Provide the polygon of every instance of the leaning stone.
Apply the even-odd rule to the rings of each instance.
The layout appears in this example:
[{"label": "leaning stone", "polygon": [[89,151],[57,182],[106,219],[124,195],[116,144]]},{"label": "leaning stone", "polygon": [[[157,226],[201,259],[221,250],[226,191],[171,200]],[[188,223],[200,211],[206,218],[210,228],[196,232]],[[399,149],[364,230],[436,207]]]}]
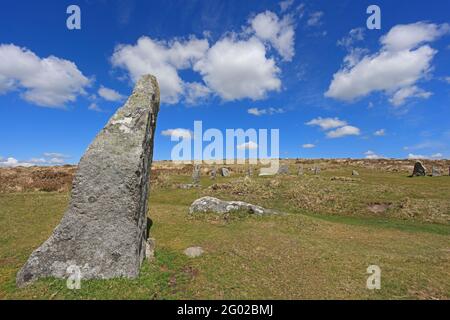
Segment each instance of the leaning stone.
[{"label": "leaning stone", "polygon": [[354,170],[352,172],[352,176],[359,176],[359,175],[358,171]]},{"label": "leaning stone", "polygon": [[275,211],[258,206],[250,204],[245,202],[237,201],[225,201],[211,197],[207,196],[196,200],[191,204],[189,212],[190,214],[201,213],[211,213],[224,214],[229,213],[235,211],[244,211],[251,214],[261,215],[270,214],[278,214]]},{"label": "leaning stone", "polygon": [[426,174],[426,169],[420,161],[417,161],[414,166],[414,167],[412,175],[413,177],[416,176],[425,176]]},{"label": "leaning stone", "polygon": [[230,176],[230,172],[228,168],[221,168],[221,175],[224,177],[228,177]]},{"label": "leaning stone", "polygon": [[141,264],[145,258],[148,234],[147,219],[150,168],[152,163],[154,134],[159,106],[160,94],[156,78],[147,74],[138,81],[131,96],[123,107],[119,109],[91,144],[80,161],[74,179],[71,198],[67,211],[49,239],[33,252],[27,262],[17,274],[16,283],[20,288],[40,278],[46,277],[67,278],[67,268],[79,267],[82,279],[107,279],[119,277],[134,278],[138,276]]},{"label": "leaning stone", "polygon": [[197,247],[191,247],[187,248],[184,252],[185,255],[191,258],[195,258],[201,256],[204,252],[204,251],[201,247],[195,246]]}]

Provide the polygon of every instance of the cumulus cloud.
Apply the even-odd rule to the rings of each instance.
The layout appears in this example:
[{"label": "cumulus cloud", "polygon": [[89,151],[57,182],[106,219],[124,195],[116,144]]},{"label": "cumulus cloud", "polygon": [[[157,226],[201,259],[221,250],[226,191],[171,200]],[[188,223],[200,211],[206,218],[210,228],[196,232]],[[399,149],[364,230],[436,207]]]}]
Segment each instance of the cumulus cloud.
[{"label": "cumulus cloud", "polygon": [[254,150],[258,148],[258,144],[252,141],[248,141],[250,142],[243,143],[237,146],[237,149],[240,150]]},{"label": "cumulus cloud", "polygon": [[0,95],[16,89],[23,90],[21,97],[31,103],[44,107],[63,107],[70,102],[74,102],[79,95],[85,94],[85,87],[90,86],[90,80],[82,74],[82,73],[73,62],[53,56],[45,58],[41,58],[31,51],[25,48],[18,47],[13,44],[0,44]]},{"label": "cumulus cloud", "polygon": [[399,106],[403,105],[408,98],[412,98],[414,97],[426,99],[430,97],[433,94],[430,92],[428,92],[421,89],[416,86],[411,86],[409,87],[405,87],[398,90],[389,100],[393,106]]},{"label": "cumulus cloud", "polygon": [[98,91],[99,96],[108,101],[115,102],[119,102],[124,100],[125,98],[126,97],[122,95],[116,91],[112,89],[101,86],[99,90]]},{"label": "cumulus cloud", "polygon": [[427,159],[427,157],[423,155],[410,153],[408,155],[408,159],[420,159],[418,160],[423,159]]},{"label": "cumulus cloud", "polygon": [[380,159],[385,157],[381,156],[370,150],[369,149],[366,153],[365,151],[365,158],[368,159]]},{"label": "cumulus cloud", "polygon": [[417,160],[430,159],[435,160],[444,158],[442,153],[437,153],[430,155],[426,155],[409,153],[408,155],[408,159]]},{"label": "cumulus cloud", "polygon": [[[222,100],[229,101],[247,98],[257,100],[265,98],[269,92],[281,90],[280,69],[277,65],[277,61],[272,54],[271,47],[284,61],[291,61],[294,54],[294,30],[293,15],[277,16],[274,12],[266,11],[249,19],[248,25],[244,26],[241,33],[227,33],[216,42],[211,44],[207,39],[198,39],[192,36],[187,40],[177,39],[166,41],[159,41],[145,36],[140,38],[135,45],[122,44],[117,46],[111,58],[112,65],[126,71],[132,81],[136,81],[142,74],[151,73],[157,76],[160,85],[162,102],[169,104],[175,104],[184,99],[187,103],[195,104],[211,95],[219,96]],[[202,81],[190,83],[185,82],[179,73],[180,70],[192,70],[201,76]]]},{"label": "cumulus cloud", "polygon": [[306,123],[307,125],[312,126],[319,126],[321,129],[326,130],[344,126],[347,125],[347,122],[339,119],[340,118],[326,118],[318,117]]},{"label": "cumulus cloud", "polygon": [[285,112],[286,111],[282,108],[275,108],[272,107],[268,108],[260,108],[262,109],[256,108],[251,108],[247,110],[248,113],[256,116],[267,115],[280,114]]},{"label": "cumulus cloud", "polygon": [[303,143],[302,148],[308,149],[309,148],[314,148],[315,146],[315,144],[307,143],[308,144],[304,144]]},{"label": "cumulus cloud", "polygon": [[160,41],[154,40],[145,36],[138,39],[136,45],[121,45],[117,46],[111,59],[113,66],[126,69],[134,82],[138,80],[144,74],[151,73],[157,77],[161,91],[161,100],[166,103],[170,104],[177,103],[184,91],[184,83],[178,74],[178,70],[191,68],[194,63],[204,56],[209,47],[209,42],[205,39],[198,39],[193,37],[188,40]]},{"label": "cumulus cloud", "polygon": [[346,136],[355,135],[360,135],[360,129],[354,126],[348,125],[347,122],[338,118],[325,118],[319,117],[314,119],[304,124],[311,126],[319,126],[321,129],[326,131],[329,130],[325,135],[329,138],[338,138]]},{"label": "cumulus cloud", "polygon": [[252,28],[256,36],[262,40],[271,44],[286,61],[291,61],[294,55],[294,39],[295,33],[292,18],[290,15],[286,15],[281,19],[274,13],[270,11],[266,11],[255,16],[250,22]]},{"label": "cumulus cloud", "polygon": [[386,131],[385,129],[381,129],[374,132],[375,137],[376,136],[384,136],[386,135]]},{"label": "cumulus cloud", "polygon": [[410,97],[427,98],[432,94],[421,89],[414,85],[431,71],[431,62],[437,51],[426,44],[449,32],[449,24],[439,25],[422,22],[412,24],[395,26],[384,36],[380,38],[381,47],[380,51],[372,55],[359,52],[350,53],[344,61],[344,66],[334,76],[325,96],[345,101],[351,101],[377,91],[383,92],[391,97],[390,102],[396,106],[402,105]]},{"label": "cumulus cloud", "polygon": [[278,77],[280,70],[276,65],[274,59],[266,57],[266,48],[257,38],[253,37],[247,40],[237,40],[232,37],[228,37],[219,41],[213,45],[203,58],[194,65],[194,70],[198,72],[202,75],[206,85],[210,88],[224,100],[235,100],[245,98],[249,98],[256,100],[264,98],[268,91],[278,91],[281,87],[281,81]]},{"label": "cumulus cloud", "polygon": [[327,132],[326,136],[330,138],[338,138],[346,136],[357,135],[361,134],[360,133],[360,129],[356,127],[348,125],[347,125],[328,132]]},{"label": "cumulus cloud", "polygon": [[175,129],[170,129],[164,130],[160,133],[164,136],[169,136],[175,138],[192,139],[193,134],[191,130],[181,128],[177,128]]},{"label": "cumulus cloud", "polygon": [[53,165],[60,165],[66,163],[67,159],[71,157],[58,153],[43,153],[43,157],[37,158],[32,158],[26,161],[20,161],[13,157],[9,157],[6,159],[0,158],[0,167],[11,167],[9,168],[18,167],[44,166]]}]

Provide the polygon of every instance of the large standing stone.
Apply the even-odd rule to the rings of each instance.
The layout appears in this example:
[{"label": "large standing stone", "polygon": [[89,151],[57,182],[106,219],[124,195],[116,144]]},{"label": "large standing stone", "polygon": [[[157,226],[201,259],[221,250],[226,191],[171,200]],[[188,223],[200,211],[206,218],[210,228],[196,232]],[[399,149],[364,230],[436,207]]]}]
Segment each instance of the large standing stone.
[{"label": "large standing stone", "polygon": [[417,161],[414,166],[413,172],[412,174],[413,178],[415,176],[425,176],[426,174],[426,170],[422,163],[419,161]]},{"label": "large standing stone", "polygon": [[62,220],[48,240],[32,253],[29,259],[17,275],[16,284],[22,286],[44,277],[66,278],[68,266],[80,268],[82,279],[105,279],[119,277],[133,278],[138,276],[140,267],[145,257],[148,234],[148,221],[147,217],[150,169],[152,163],[154,135],[159,108],[160,94],[156,78],[147,74],[138,81],[131,96],[122,108],[118,110],[88,148],[81,160],[74,178],[71,200],[68,208]]}]

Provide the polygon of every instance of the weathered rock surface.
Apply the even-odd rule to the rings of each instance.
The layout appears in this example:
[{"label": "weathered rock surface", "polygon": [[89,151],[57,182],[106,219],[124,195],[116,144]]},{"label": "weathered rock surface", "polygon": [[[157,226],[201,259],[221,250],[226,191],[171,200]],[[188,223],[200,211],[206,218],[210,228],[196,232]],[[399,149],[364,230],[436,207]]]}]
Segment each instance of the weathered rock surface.
[{"label": "weathered rock surface", "polygon": [[191,247],[187,248],[184,252],[185,255],[191,258],[195,258],[201,256],[204,252],[204,251],[201,247],[195,246],[197,247]]},{"label": "weathered rock surface", "polygon": [[65,215],[48,240],[32,253],[29,259],[17,275],[16,282],[18,286],[23,286],[43,277],[52,277],[63,278],[67,277],[67,268],[74,265],[80,268],[82,279],[105,279],[119,277],[133,278],[138,276],[140,267],[147,251],[151,251],[147,244],[148,232],[147,216],[150,168],[152,163],[154,134],[159,106],[160,94],[156,78],[147,74],[138,81],[131,96],[123,107],[119,109],[93,141],[80,161],[73,183],[71,200]]},{"label": "weathered rock surface", "polygon": [[230,175],[230,170],[227,168],[221,168],[221,175],[224,177],[229,177]]},{"label": "weathered rock surface", "polygon": [[194,185],[198,185],[200,182],[201,170],[201,166],[197,164],[194,166],[192,177],[192,184]]},{"label": "weathered rock surface", "polygon": [[261,215],[270,214],[278,214],[275,211],[241,201],[225,201],[212,197],[207,196],[196,200],[191,204],[189,214],[202,213],[213,213],[222,214],[229,213],[235,211],[243,211],[247,212],[251,214]]},{"label": "weathered rock surface", "polygon": [[432,167],[432,176],[435,177],[441,176],[441,172],[440,172],[439,168],[436,167]]},{"label": "weathered rock surface", "polygon": [[420,161],[417,161],[414,166],[414,167],[412,175],[413,177],[416,176],[425,176],[426,174],[426,169]]}]

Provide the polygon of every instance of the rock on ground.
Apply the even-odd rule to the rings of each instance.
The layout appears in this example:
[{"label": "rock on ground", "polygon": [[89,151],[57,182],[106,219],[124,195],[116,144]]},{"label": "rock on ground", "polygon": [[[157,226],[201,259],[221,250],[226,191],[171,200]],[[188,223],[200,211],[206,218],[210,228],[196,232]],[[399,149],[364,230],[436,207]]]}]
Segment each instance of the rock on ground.
[{"label": "rock on ground", "polygon": [[32,253],[29,259],[17,275],[16,284],[21,287],[43,277],[66,278],[68,266],[80,268],[82,280],[95,278],[104,279],[123,277],[133,278],[138,276],[141,264],[145,257],[148,237],[148,226],[147,217],[150,167],[152,162],[154,135],[159,108],[160,94],[156,78],[147,74],[138,81],[131,96],[123,107],[119,109],[93,141],[80,161],[77,171],[74,178],[70,204],[62,220],[48,240]]},{"label": "rock on ground", "polygon": [[413,171],[412,176],[425,176],[426,174],[426,170],[422,163],[419,161],[417,161],[414,166],[414,167]]},{"label": "rock on ground", "polygon": [[201,213],[213,213],[222,214],[229,213],[235,211],[243,211],[247,212],[251,214],[261,215],[268,214],[276,214],[275,211],[241,201],[225,201],[212,197],[207,196],[196,200],[191,204],[189,212],[190,214]]},{"label": "rock on ground", "polygon": [[193,258],[201,256],[204,252],[204,250],[200,247],[196,246],[198,247],[190,247],[185,250],[184,253],[187,256]]}]

